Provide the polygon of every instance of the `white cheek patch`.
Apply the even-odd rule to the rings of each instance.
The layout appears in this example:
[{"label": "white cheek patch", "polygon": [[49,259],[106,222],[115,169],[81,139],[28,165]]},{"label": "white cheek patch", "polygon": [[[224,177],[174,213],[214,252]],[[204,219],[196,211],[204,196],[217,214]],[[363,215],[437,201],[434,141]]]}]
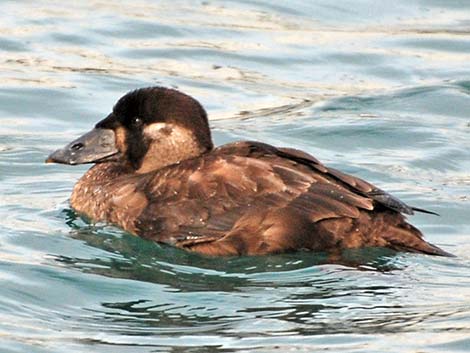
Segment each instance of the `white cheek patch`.
[{"label": "white cheek patch", "polygon": [[173,128],[172,124],[169,124],[162,122],[158,123],[153,123],[147,126],[143,129],[143,134],[149,138],[152,139],[158,139],[165,135],[168,136],[170,135],[173,129]]},{"label": "white cheek patch", "polygon": [[183,143],[190,144],[194,142],[195,140],[193,133],[187,129],[183,127],[174,124],[168,123],[161,122],[157,123],[153,123],[147,126],[143,130],[143,134],[151,140],[157,141],[166,140],[168,144]]}]

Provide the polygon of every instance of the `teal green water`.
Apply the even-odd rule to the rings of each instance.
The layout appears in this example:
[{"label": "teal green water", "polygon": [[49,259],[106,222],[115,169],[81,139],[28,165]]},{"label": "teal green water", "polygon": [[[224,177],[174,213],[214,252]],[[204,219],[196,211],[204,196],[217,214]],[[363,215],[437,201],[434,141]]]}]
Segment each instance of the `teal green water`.
[{"label": "teal green water", "polygon": [[[470,352],[470,2],[462,0],[335,1],[292,1],[276,4],[269,1],[89,1],[76,4],[57,1],[1,1],[0,30],[0,305],[0,353],[73,352],[444,352]],[[415,215],[410,221],[424,231],[428,240],[457,255],[453,258],[440,258],[375,250],[350,252],[350,261],[358,266],[322,265],[322,256],[307,253],[228,259],[209,259],[140,240],[106,224],[90,225],[79,219],[67,205],[71,189],[86,168],[43,164],[48,153],[89,129],[95,122],[107,115],[116,99],[130,89],[152,85],[174,86],[202,101],[209,113],[217,144],[239,139],[252,139],[306,150],[327,164],[369,180],[411,204],[438,212],[441,216]]]}]

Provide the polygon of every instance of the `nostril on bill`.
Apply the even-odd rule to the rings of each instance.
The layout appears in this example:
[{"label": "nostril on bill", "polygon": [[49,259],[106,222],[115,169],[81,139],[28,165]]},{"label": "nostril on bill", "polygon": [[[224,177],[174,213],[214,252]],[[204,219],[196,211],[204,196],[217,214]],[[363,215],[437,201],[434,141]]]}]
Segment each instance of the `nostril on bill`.
[{"label": "nostril on bill", "polygon": [[72,150],[77,151],[83,148],[84,147],[83,143],[76,143],[72,145],[71,148]]}]

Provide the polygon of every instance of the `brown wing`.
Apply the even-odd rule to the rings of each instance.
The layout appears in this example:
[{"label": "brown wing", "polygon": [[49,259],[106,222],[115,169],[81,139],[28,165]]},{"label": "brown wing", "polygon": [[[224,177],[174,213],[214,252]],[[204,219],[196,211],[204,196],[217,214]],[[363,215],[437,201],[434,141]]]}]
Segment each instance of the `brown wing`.
[{"label": "brown wing", "polygon": [[335,169],[326,167],[319,162],[316,158],[304,152],[298,150],[287,148],[279,148],[279,154],[308,165],[329,176],[334,177],[337,181],[342,183],[347,188],[367,197],[372,199],[383,206],[392,210],[402,213],[412,215],[414,210],[426,213],[434,214],[433,212],[411,207],[407,205],[395,197],[373,185],[361,179],[341,172]]},{"label": "brown wing", "polygon": [[[306,245],[301,241],[316,223],[325,219],[345,217],[352,219],[358,218],[361,210],[373,210],[375,201],[364,192],[357,192],[352,185],[353,180],[361,187],[369,185],[359,179],[343,181],[346,176],[332,173],[312,157],[302,152],[288,149],[278,149],[261,143],[243,142],[224,146],[201,158],[183,163],[178,168],[164,169],[146,185],[145,190],[149,203],[137,221],[136,226],[140,235],[158,241],[203,252],[231,254],[285,251],[289,248],[300,248]],[[216,247],[210,247],[214,242],[218,242]]]}]

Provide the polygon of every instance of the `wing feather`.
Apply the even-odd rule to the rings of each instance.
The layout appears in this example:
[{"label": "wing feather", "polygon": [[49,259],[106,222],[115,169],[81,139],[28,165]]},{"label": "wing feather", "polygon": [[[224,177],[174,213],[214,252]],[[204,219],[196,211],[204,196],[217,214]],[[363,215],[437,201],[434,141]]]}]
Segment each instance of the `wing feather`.
[{"label": "wing feather", "polygon": [[[371,211],[378,204],[399,212],[412,212],[411,208],[395,198],[361,179],[343,173],[335,169],[325,167],[315,158],[304,152],[286,148],[277,149],[269,145],[250,142],[243,142],[223,146],[202,158],[186,161],[168,171],[164,170],[158,172],[146,187],[148,205],[136,221],[136,228],[145,237],[186,247],[190,247],[221,240],[237,231],[243,231],[240,225],[256,227],[256,223],[266,222],[262,225],[264,231],[269,228],[268,220],[274,219],[275,214],[294,214],[312,223],[331,218],[347,217],[353,219],[358,219],[361,210]],[[274,229],[283,229],[282,225],[277,225]]]}]

